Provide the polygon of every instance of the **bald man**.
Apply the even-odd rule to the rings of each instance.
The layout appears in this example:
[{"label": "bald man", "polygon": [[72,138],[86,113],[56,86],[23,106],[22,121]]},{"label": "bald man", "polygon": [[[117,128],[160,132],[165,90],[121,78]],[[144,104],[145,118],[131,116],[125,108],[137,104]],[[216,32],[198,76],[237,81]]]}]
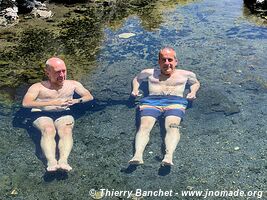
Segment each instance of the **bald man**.
[{"label": "bald man", "polygon": [[[193,72],[185,70],[177,69],[176,68],[178,61],[175,50],[170,47],[165,47],[159,51],[159,56],[158,60],[159,68],[155,68],[145,69],[138,74],[133,80],[133,85],[132,96],[139,96],[139,87],[142,81],[147,81],[148,83],[149,96],[140,100],[141,104],[139,107],[140,108],[141,122],[139,129],[136,135],[135,144],[135,153],[133,158],[128,162],[131,164],[143,164],[143,153],[149,140],[149,135],[158,117],[163,115],[165,119],[165,127],[166,131],[165,142],[165,154],[161,165],[173,165],[173,154],[180,139],[180,135],[179,130],[181,121],[184,116],[187,105],[187,99],[192,100],[196,99],[196,94],[200,86],[200,84]],[[186,84],[190,84],[190,91],[184,99],[183,95]]]},{"label": "bald man", "polygon": [[[73,170],[72,168],[68,163],[68,158],[73,145],[72,130],[74,126],[74,119],[71,113],[70,106],[74,105],[74,104],[87,102],[94,99],[89,91],[83,87],[82,83],[72,80],[66,80],[67,74],[67,70],[64,61],[57,57],[53,57],[47,60],[45,70],[48,80],[33,84],[28,90],[24,97],[22,104],[24,108],[31,108],[33,124],[41,133],[41,148],[47,160],[47,171],[51,172],[60,169],[67,171]],[[56,159],[56,143],[55,138],[57,132],[59,139],[58,147],[59,151],[59,160]],[[77,99],[73,99],[74,92],[81,96]]]}]

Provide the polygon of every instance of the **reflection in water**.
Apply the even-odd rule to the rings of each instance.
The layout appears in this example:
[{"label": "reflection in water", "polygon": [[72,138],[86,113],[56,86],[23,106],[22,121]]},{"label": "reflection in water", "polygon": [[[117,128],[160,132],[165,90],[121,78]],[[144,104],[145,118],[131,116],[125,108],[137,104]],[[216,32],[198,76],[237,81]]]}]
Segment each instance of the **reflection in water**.
[{"label": "reflection in water", "polygon": [[[46,22],[45,28],[37,27],[24,27],[21,22],[22,30],[21,34],[15,28],[14,35],[9,31],[0,30],[5,36],[0,37],[8,42],[5,48],[0,49],[1,58],[0,62],[1,66],[0,71],[0,88],[16,88],[22,84],[30,84],[42,80],[44,75],[43,70],[45,60],[49,57],[55,55],[63,58],[69,68],[69,78],[75,79],[79,79],[90,71],[96,66],[95,61],[104,39],[103,29],[107,26],[114,30],[121,27],[128,16],[139,16],[141,20],[141,24],[146,30],[150,31],[154,29],[158,29],[160,25],[163,21],[162,16],[162,12],[174,7],[178,4],[185,4],[193,1],[192,0],[160,1],[151,0],[141,1],[136,0],[132,1],[117,1],[109,5],[101,4],[83,4],[82,10],[78,7],[64,15],[69,17],[58,24]],[[6,95],[0,99],[5,99],[9,96],[13,99],[17,98],[12,94]]]}]

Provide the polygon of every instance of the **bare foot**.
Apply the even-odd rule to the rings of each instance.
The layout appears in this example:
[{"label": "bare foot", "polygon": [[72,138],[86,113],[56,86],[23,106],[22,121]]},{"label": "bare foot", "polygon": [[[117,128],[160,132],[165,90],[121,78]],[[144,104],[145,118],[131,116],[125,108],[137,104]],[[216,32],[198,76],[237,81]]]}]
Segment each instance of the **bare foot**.
[{"label": "bare foot", "polygon": [[59,167],[57,163],[57,161],[52,161],[54,162],[48,162],[47,165],[47,171],[49,172],[53,172],[57,171],[57,170]]},{"label": "bare foot", "polygon": [[171,158],[170,157],[165,155],[165,156],[161,163],[162,166],[170,166],[174,165]]},{"label": "bare foot", "polygon": [[144,162],[142,158],[133,157],[128,163],[131,165],[139,165],[144,164]]},{"label": "bare foot", "polygon": [[59,169],[61,169],[68,172],[72,170],[72,167],[66,162],[58,162]]}]

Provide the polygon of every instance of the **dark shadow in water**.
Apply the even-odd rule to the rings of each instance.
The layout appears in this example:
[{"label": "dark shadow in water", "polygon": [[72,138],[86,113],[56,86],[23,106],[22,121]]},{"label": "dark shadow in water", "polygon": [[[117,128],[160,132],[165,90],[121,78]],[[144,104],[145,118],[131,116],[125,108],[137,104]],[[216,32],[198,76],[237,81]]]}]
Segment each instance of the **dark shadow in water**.
[{"label": "dark shadow in water", "polygon": [[163,159],[163,155],[165,155],[165,148],[166,150],[165,141],[166,132],[165,125],[165,120],[162,116],[160,117],[159,117],[158,121],[160,129],[160,133],[161,139],[162,141],[161,146],[162,160],[161,158],[160,163]]},{"label": "dark shadow in water", "polygon": [[126,168],[122,168],[120,171],[124,173],[129,174],[133,172],[137,169],[138,165],[131,164]]},{"label": "dark shadow in water", "polygon": [[158,171],[158,175],[162,176],[166,176],[166,175],[170,174],[171,170],[171,166],[161,166]]},{"label": "dark shadow in water", "polygon": [[44,176],[43,177],[44,181],[47,182],[51,182],[55,180],[64,180],[68,179],[68,173],[64,171],[58,171],[54,172],[45,172]]},{"label": "dark shadow in water", "polygon": [[40,144],[41,135],[39,131],[34,127],[33,128],[31,117],[31,113],[30,109],[22,108],[20,108],[14,115],[12,123],[14,127],[21,128],[27,130],[28,134],[34,143],[35,145],[35,155],[36,155],[38,159],[42,161],[44,165],[46,164],[46,160],[42,152]]},{"label": "dark shadow in water", "polygon": [[[135,120],[136,132],[138,131],[140,124],[140,114],[138,106],[137,107],[138,102],[140,99],[141,98],[145,97],[149,95],[148,90],[148,82],[142,82],[139,87],[139,89],[142,95],[142,97],[136,97],[130,96],[128,100],[128,107],[131,108],[135,107],[136,108],[135,115]],[[135,149],[135,140],[133,140],[132,143],[132,151],[134,155]]]},{"label": "dark shadow in water", "polygon": [[104,100],[95,98],[90,105],[80,105],[76,106],[78,107],[77,109],[75,104],[73,107],[73,111],[78,117],[80,114],[81,109],[84,111],[97,112],[103,110],[107,107],[119,105],[124,105],[128,107],[128,108],[132,108],[136,107],[138,100],[131,96],[129,96],[128,99],[110,99]]}]

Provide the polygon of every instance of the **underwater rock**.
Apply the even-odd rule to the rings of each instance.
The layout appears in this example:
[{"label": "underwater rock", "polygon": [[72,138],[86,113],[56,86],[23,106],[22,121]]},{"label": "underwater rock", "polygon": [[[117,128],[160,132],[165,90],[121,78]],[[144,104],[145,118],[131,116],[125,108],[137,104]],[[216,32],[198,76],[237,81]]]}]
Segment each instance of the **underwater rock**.
[{"label": "underwater rock", "polygon": [[227,116],[234,114],[241,112],[240,111],[239,107],[225,95],[221,92],[217,90],[213,89],[202,89],[199,93],[198,101],[196,102],[201,110],[202,110],[202,113],[208,114],[216,112],[220,112]]},{"label": "underwater rock", "polygon": [[260,92],[258,91],[265,92],[266,92],[267,88],[266,90],[266,85],[265,85],[266,83],[260,80],[256,81],[258,80],[245,80],[241,82],[240,85],[243,89],[255,92]]},{"label": "underwater rock", "polygon": [[131,33],[121,33],[123,34],[119,34],[119,38],[127,39],[136,35],[137,34]]}]

